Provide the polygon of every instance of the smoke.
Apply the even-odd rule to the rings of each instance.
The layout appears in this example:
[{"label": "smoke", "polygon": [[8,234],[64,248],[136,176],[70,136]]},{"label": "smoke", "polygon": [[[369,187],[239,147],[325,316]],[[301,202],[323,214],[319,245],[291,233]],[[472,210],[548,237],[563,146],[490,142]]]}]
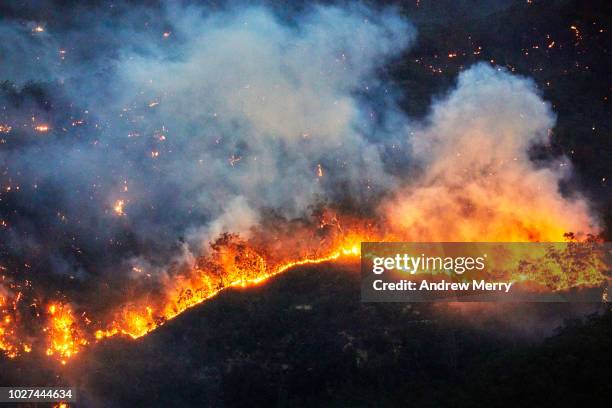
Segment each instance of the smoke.
[{"label": "smoke", "polygon": [[[306,216],[313,202],[353,198],[365,202],[394,184],[394,178],[385,172],[379,145],[370,143],[362,130],[371,124],[357,95],[380,88],[375,72],[412,42],[414,31],[393,9],[376,10],[357,5],[352,7],[316,6],[303,10],[292,19],[280,17],[265,7],[247,7],[215,11],[198,8],[182,8],[169,5],[160,9],[137,8],[104,14],[101,20],[82,10],[82,25],[66,27],[19,21],[4,22],[3,30],[15,40],[3,43],[3,59],[17,63],[1,73],[8,82],[1,97],[5,109],[2,122],[11,127],[0,157],[6,171],[3,185],[21,190],[4,200],[3,217],[10,227],[6,232],[8,252],[22,259],[37,253],[39,266],[64,265],[56,272],[73,277],[103,273],[128,259],[141,259],[151,265],[164,265],[188,243],[190,252],[199,253],[209,240],[226,228],[246,234],[263,209],[273,209],[286,218]],[[50,129],[44,132],[35,130],[41,123]],[[83,42],[74,43],[76,32]]]},{"label": "smoke", "polygon": [[[415,29],[393,8],[377,9],[361,5],[304,7],[282,16],[267,6],[218,8],[182,7],[169,3],[162,6],[90,11],[79,9],[79,20],[61,19],[55,25],[20,19],[1,21],[0,30],[7,39],[0,48],[3,63],[0,72],[5,83],[0,94],[0,122],[12,130],[1,134],[2,194],[1,216],[8,226],[0,231],[7,261],[83,281],[96,275],[119,280],[164,272],[168,263],[190,264],[220,232],[235,232],[247,237],[271,211],[280,219],[305,218],[320,203],[334,207],[349,201],[357,208],[380,213],[397,237],[423,240],[559,239],[563,232],[596,229],[583,200],[562,197],[557,184],[571,170],[564,160],[537,169],[527,156],[531,146],[546,143],[555,117],[531,81],[485,65],[472,66],[461,74],[456,88],[432,104],[430,116],[420,123],[399,112],[394,97],[404,91],[379,78],[378,72],[415,41]],[[421,171],[405,172],[416,165]]]},{"label": "smoke", "polygon": [[[156,162],[162,179],[177,186],[183,212],[187,209],[197,218],[207,218],[217,233],[220,224],[226,224],[233,205],[239,198],[242,213],[247,215],[265,208],[275,209],[286,217],[301,217],[316,200],[348,195],[365,200],[393,184],[393,179],[383,171],[383,160],[376,145],[370,144],[359,130],[367,121],[354,94],[371,84],[375,69],[404,48],[413,37],[408,25],[389,11],[372,17],[372,11],[360,8],[345,10],[332,7],[318,7],[301,16],[297,26],[287,26],[264,9],[253,9],[204,17],[174,13],[178,22],[176,36],[188,38],[181,47],[180,58],[169,63],[166,56],[125,56],[118,63],[119,87],[118,106],[139,106],[148,101],[156,106],[141,119],[145,134],[163,134],[165,140],[154,149],[161,149]],[[371,179],[376,179],[375,190],[366,191],[363,187]],[[338,191],[339,184],[349,191]]]},{"label": "smoke", "polygon": [[586,202],[579,196],[571,198],[563,197],[559,191],[559,182],[571,172],[570,162],[563,156],[545,167],[538,168],[530,159],[529,152],[532,147],[548,144],[555,119],[549,103],[541,99],[533,81],[481,63],[460,74],[456,88],[432,106],[431,112],[425,123],[412,129],[410,138],[413,149],[413,158],[422,164],[423,171],[418,180],[395,194],[394,198],[383,206],[383,213],[388,216],[395,230],[416,239],[450,241],[558,241],[563,239],[563,233],[597,231],[596,222],[590,217]]}]

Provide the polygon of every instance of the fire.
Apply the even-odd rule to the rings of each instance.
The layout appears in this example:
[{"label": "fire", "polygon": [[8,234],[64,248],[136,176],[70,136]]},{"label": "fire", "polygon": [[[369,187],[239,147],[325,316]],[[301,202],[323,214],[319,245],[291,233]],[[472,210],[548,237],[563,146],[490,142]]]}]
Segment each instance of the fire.
[{"label": "fire", "polygon": [[41,125],[36,125],[34,128],[34,130],[40,133],[44,133],[48,132],[50,128],[48,125],[44,124],[39,124]]},{"label": "fire", "polygon": [[[121,334],[134,338],[142,337],[188,309],[203,302],[232,287],[248,287],[261,284],[273,277],[301,265],[311,265],[334,261],[342,258],[355,263],[360,254],[360,241],[382,241],[401,240],[402,236],[387,234],[372,226],[370,230],[355,228],[356,234],[344,225],[341,229],[337,218],[331,218],[321,224],[320,229],[328,228],[331,224],[342,233],[328,245],[322,243],[317,255],[299,255],[300,249],[290,240],[286,241],[287,246],[296,250],[292,257],[278,259],[257,248],[257,244],[249,244],[230,234],[225,234],[212,245],[212,254],[199,260],[191,271],[169,278],[165,283],[164,297],[157,305],[138,306],[134,304],[122,308],[116,314],[109,328],[97,331],[95,336],[97,340]],[[545,269],[538,270],[536,265],[512,268],[517,272],[508,278],[513,281],[533,281],[553,290],[563,290],[578,286],[597,286],[605,281],[598,258],[592,258],[590,262],[577,269],[560,262],[548,262]],[[543,236],[552,236],[558,230],[552,229]],[[520,254],[516,254],[509,262],[520,260]],[[521,235],[508,235],[520,241]]]},{"label": "fire", "polygon": [[[145,335],[188,309],[214,297],[224,290],[233,287],[248,287],[258,285],[297,266],[319,264],[345,258],[355,261],[360,254],[360,243],[363,239],[358,236],[350,236],[337,248],[322,256],[287,261],[279,264],[270,263],[252,249],[235,240],[235,236],[228,235],[225,239],[229,242],[228,247],[228,252],[220,255],[218,260],[209,260],[205,261],[211,269],[207,270],[197,268],[192,271],[192,276],[179,278],[173,282],[169,282],[168,297],[162,305],[155,309],[151,306],[147,306],[142,309],[135,308],[120,310],[109,329],[95,331],[95,340],[100,340],[120,334],[136,339]],[[226,268],[222,273],[226,275],[221,277],[214,272],[220,265],[215,261],[221,261]]]},{"label": "fire", "polygon": [[65,304],[53,304],[48,307],[48,313],[50,317],[49,325],[42,330],[48,334],[48,345],[46,351],[47,356],[57,356],[62,364],[66,364],[68,359],[79,353],[80,348],[90,343],[85,337],[72,313],[71,308]]},{"label": "fire", "polygon": [[8,358],[16,358],[19,354],[17,346],[11,341],[10,337],[14,336],[15,334],[13,330],[0,326],[0,348]]},{"label": "fire", "polygon": [[8,296],[3,295],[2,287],[0,287],[0,311],[2,318],[0,321],[0,348],[7,357],[14,358],[20,354],[21,343],[17,334],[15,325],[16,305],[19,300],[19,295],[15,298],[9,300]]},{"label": "fire", "polygon": [[[112,310],[108,320],[102,319],[92,323],[80,315],[76,315],[69,304],[60,302],[50,302],[42,315],[46,321],[42,329],[46,341],[25,342],[17,333],[15,308],[6,296],[0,296],[0,348],[10,359],[43,346],[45,354],[65,364],[89,345],[117,335],[135,339],[146,335],[187,310],[212,298],[228,288],[257,286],[297,266],[313,265],[342,260],[351,263],[356,263],[360,255],[360,243],[366,241],[397,241],[412,238],[410,234],[400,235],[370,221],[360,221],[356,219],[344,219],[332,213],[324,213],[314,232],[306,228],[298,228],[279,242],[279,247],[270,244],[269,238],[259,243],[256,233],[248,242],[233,234],[223,234],[212,244],[209,254],[198,259],[192,268],[168,275],[162,283],[161,294],[153,299],[146,294]],[[563,260],[572,258],[557,254],[544,264],[516,264],[509,279],[514,282],[535,282],[548,289],[561,290],[581,286],[598,286],[606,280],[598,258],[589,258],[580,265],[574,265]],[[551,237],[559,228],[541,231],[538,236]],[[507,261],[511,263],[523,258],[518,253]],[[570,245],[568,251],[579,251],[584,247]],[[522,236],[509,234],[510,239]]]},{"label": "fire", "polygon": [[117,200],[114,205],[113,208],[114,211],[116,215],[120,216],[124,216],[125,215],[124,208],[125,203],[124,200]]},{"label": "fire", "polygon": [[[91,321],[65,301],[49,301],[40,313],[42,323],[30,325],[19,316],[17,304],[22,297],[7,290],[0,290],[0,349],[10,358],[24,353],[42,352],[65,365],[89,345],[116,336],[136,339],[148,334],[185,311],[214,297],[226,289],[250,287],[263,284],[273,277],[299,266],[338,261],[355,263],[359,260],[361,242],[403,241],[412,242],[460,240],[470,242],[519,242],[538,241],[559,242],[565,239],[575,243],[589,242],[589,238],[566,235],[568,228],[588,229],[585,209],[578,204],[559,204],[555,196],[537,197],[538,190],[526,184],[523,198],[512,198],[506,185],[497,187],[498,195],[490,194],[478,184],[471,182],[455,186],[451,183],[439,184],[440,178],[433,177],[429,184],[416,189],[401,190],[381,204],[379,212],[368,217],[343,214],[327,209],[315,212],[310,220],[290,221],[273,219],[253,229],[248,239],[229,233],[223,233],[211,244],[208,251],[189,265],[184,265],[157,277],[156,286],[138,291],[138,283],[142,276],[152,277],[141,265],[131,267],[138,275],[133,282],[137,296],[109,307]],[[514,282],[534,282],[545,290],[559,291],[579,287],[599,286],[608,279],[598,257],[587,253],[581,264],[571,264],[573,257],[561,253],[549,256],[544,263],[520,263],[521,254],[514,254],[504,266],[510,265],[508,280]],[[112,207],[116,215],[124,215],[125,201],[117,200]],[[570,245],[568,251],[582,251],[579,245]]]},{"label": "fire", "polygon": [[317,177],[321,178],[322,177],[324,176],[323,168],[320,163],[319,165],[318,163],[317,168]]}]

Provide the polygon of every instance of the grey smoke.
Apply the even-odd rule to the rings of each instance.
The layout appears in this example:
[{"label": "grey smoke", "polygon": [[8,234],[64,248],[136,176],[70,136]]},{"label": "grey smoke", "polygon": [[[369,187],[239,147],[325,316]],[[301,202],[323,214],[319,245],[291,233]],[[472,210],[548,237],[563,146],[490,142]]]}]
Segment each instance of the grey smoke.
[{"label": "grey smoke", "polygon": [[[526,183],[528,194],[541,185],[544,196],[539,206],[552,200],[555,218],[576,211],[567,227],[589,227],[590,221],[584,201],[567,202],[556,190],[566,168],[534,169],[525,154],[529,145],[546,142],[546,130],[554,125],[554,115],[529,81],[479,64],[461,75],[457,89],[433,104],[429,118],[420,124],[400,112],[394,97],[404,91],[380,79],[376,72],[407,49],[416,38],[415,28],[393,8],[377,9],[359,5],[346,6],[318,5],[300,9],[288,18],[263,6],[222,8],[180,7],[169,2],[158,8],[141,6],[130,9],[79,11],[79,20],[56,25],[16,19],[0,21],[0,32],[6,40],[0,47],[2,79],[10,81],[0,94],[0,121],[13,127],[0,151],[4,185],[20,185],[20,192],[5,197],[1,215],[11,227],[1,231],[5,254],[16,259],[35,258],[37,267],[85,280],[89,275],[102,274],[119,279],[134,275],[134,267],[160,274],[171,261],[192,262],[221,231],[237,232],[246,236],[267,210],[287,218],[308,216],[312,205],[350,200],[363,207],[378,207],[382,194],[397,192],[380,207],[398,212],[399,228],[423,228],[409,213],[435,218],[440,207],[455,208],[453,187],[468,181],[477,200],[486,200],[484,186],[463,175],[453,156],[458,149],[471,145],[462,161],[476,173],[490,169],[504,175],[497,183]],[[412,163],[423,166],[422,180],[397,169]],[[52,130],[42,135],[32,130],[35,123],[48,123]],[[123,201],[123,216],[113,210],[118,200]],[[390,161],[389,151],[396,152],[403,162]],[[449,215],[438,220],[446,226],[455,220]],[[481,211],[496,211],[500,207],[492,204]],[[33,28],[40,23],[46,31],[38,33]]]}]

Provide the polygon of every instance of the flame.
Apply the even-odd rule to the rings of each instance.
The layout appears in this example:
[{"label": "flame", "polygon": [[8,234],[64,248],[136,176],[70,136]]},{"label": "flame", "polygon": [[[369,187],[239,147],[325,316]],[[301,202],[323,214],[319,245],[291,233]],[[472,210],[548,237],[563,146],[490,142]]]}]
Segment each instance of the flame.
[{"label": "flame", "polygon": [[[393,235],[383,235],[373,227],[372,231],[355,233],[346,232],[326,251],[318,256],[308,256],[298,259],[284,260],[277,263],[272,257],[267,257],[234,236],[227,234],[220,239],[219,246],[213,256],[203,259],[191,270],[185,274],[171,278],[166,282],[165,297],[157,306],[138,307],[134,304],[124,307],[116,314],[109,328],[97,331],[95,337],[99,340],[121,334],[136,339],[149,333],[190,308],[212,298],[224,290],[234,287],[249,287],[262,284],[274,276],[281,274],[297,266],[318,264],[335,261],[341,258],[355,263],[360,255],[360,243],[366,241],[391,241],[401,239]],[[513,282],[533,281],[550,290],[563,290],[580,286],[594,287],[605,282],[606,278],[602,273],[604,269],[600,258],[593,253],[588,261],[579,266],[571,264],[573,257],[563,257],[570,254],[558,253],[550,256],[554,261],[547,260],[545,264],[519,264],[527,254],[516,253],[504,260],[504,268],[513,272],[507,279]],[[536,258],[541,260],[548,254],[539,254]],[[568,251],[576,251],[576,247],[570,246]],[[522,235],[510,235],[519,239]],[[547,232],[552,235],[556,229]],[[328,227],[324,223],[322,228]]]},{"label": "flame", "polygon": [[[360,242],[407,241],[440,241],[454,237],[471,241],[509,241],[560,241],[564,238],[579,243],[585,240],[571,235],[564,235],[564,220],[554,212],[547,214],[538,207],[519,209],[502,200],[497,208],[509,206],[507,211],[499,211],[499,218],[479,218],[454,220],[442,214],[431,222],[427,231],[420,222],[422,216],[418,207],[403,206],[394,200],[390,209],[385,208],[390,218],[380,217],[376,219],[342,215],[328,209],[316,214],[317,223],[265,222],[246,240],[234,234],[224,233],[210,245],[210,250],[193,264],[171,271],[159,278],[155,292],[150,289],[132,292],[139,294],[128,301],[114,305],[92,322],[65,301],[50,301],[40,313],[42,336],[36,324],[28,325],[18,312],[22,295],[0,287],[0,348],[7,357],[13,358],[23,353],[41,352],[65,364],[92,344],[116,336],[135,339],[145,336],[189,309],[210,299],[229,288],[245,288],[263,284],[273,277],[286,272],[297,266],[313,265],[336,261],[355,263],[360,259]],[[572,264],[574,257],[557,254],[542,264],[517,263],[525,257],[518,253],[506,260],[512,275],[507,278],[514,282],[535,282],[545,290],[563,290],[576,287],[590,287],[602,284],[607,279],[597,257],[589,256],[579,264]],[[114,206],[115,213],[122,216],[124,203],[120,199]],[[139,276],[152,276],[142,269],[134,267]],[[569,245],[568,251],[581,251],[580,246]],[[31,336],[23,335],[27,326]]]},{"label": "flame", "polygon": [[81,347],[87,345],[89,342],[81,331],[73,315],[70,307],[65,304],[51,304],[48,308],[48,312],[50,319],[49,325],[42,330],[48,333],[48,346],[45,353],[49,356],[57,356],[62,364],[66,364],[66,360],[79,353]]},{"label": "flame", "polygon": [[119,216],[124,216],[125,214],[124,209],[125,201],[123,200],[117,200],[114,205],[113,208],[114,213]]},{"label": "flame", "polygon": [[[355,235],[349,237],[337,248],[321,256],[286,261],[278,264],[270,263],[250,248],[236,244],[243,252],[237,255],[235,246],[226,253],[219,256],[226,272],[224,277],[215,279],[211,275],[211,270],[206,270],[195,268],[188,277],[180,277],[175,281],[167,282],[167,298],[158,308],[148,305],[144,308],[132,307],[125,307],[117,313],[110,328],[96,330],[95,335],[96,340],[100,340],[120,334],[136,339],[145,335],[179,315],[186,310],[216,296],[222,291],[232,287],[249,287],[262,284],[274,276],[281,274],[297,266],[319,264],[337,260],[342,257],[355,261],[360,254],[360,242],[364,239],[359,236]],[[235,236],[229,236],[229,240],[235,239]]]},{"label": "flame", "polygon": [[2,318],[0,321],[0,348],[7,357],[14,358],[20,354],[21,344],[15,326],[17,305],[20,295],[18,294],[15,298],[11,299],[7,296],[2,294],[1,286],[0,288],[0,311]]},{"label": "flame", "polygon": [[[212,298],[228,288],[252,287],[263,284],[273,277],[288,271],[297,266],[312,265],[341,260],[356,263],[360,255],[360,243],[366,241],[398,241],[410,236],[401,236],[387,232],[378,225],[371,222],[359,222],[352,220],[340,222],[340,217],[333,214],[324,214],[317,229],[318,233],[311,235],[311,242],[305,236],[295,232],[293,238],[286,238],[279,248],[271,248],[268,244],[261,246],[253,239],[246,241],[233,234],[224,234],[211,245],[211,252],[198,260],[192,268],[170,275],[164,280],[161,294],[152,301],[146,294],[112,310],[107,324],[102,319],[93,324],[86,318],[80,318],[66,302],[50,302],[42,316],[47,320],[42,330],[46,339],[43,344],[28,342],[18,336],[14,321],[18,318],[15,298],[11,301],[5,296],[0,296],[0,348],[7,357],[14,358],[23,352],[30,353],[34,348],[43,349],[46,354],[64,365],[89,345],[117,335],[135,339],[145,336],[187,310]],[[555,256],[562,262],[551,262],[545,265],[518,265],[509,279],[515,282],[534,281],[549,289],[559,290],[580,286],[596,286],[607,280],[596,258],[581,265],[570,265],[572,257]],[[553,227],[548,231],[540,232],[539,236],[552,236],[559,227]],[[514,262],[522,258],[518,253],[508,262]],[[570,246],[569,251],[577,251],[580,247]],[[306,242],[303,248],[298,244]]]}]

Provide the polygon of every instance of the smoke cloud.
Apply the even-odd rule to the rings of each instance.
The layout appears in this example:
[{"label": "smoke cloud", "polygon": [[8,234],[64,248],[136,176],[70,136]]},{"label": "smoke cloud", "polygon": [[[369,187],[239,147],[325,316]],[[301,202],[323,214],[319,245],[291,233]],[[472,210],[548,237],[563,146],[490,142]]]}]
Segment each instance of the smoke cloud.
[{"label": "smoke cloud", "polygon": [[0,22],[2,61],[2,78],[0,123],[4,124],[0,154],[3,171],[1,215],[7,226],[0,231],[6,263],[21,269],[24,260],[31,267],[82,282],[95,275],[118,280],[164,270],[170,262],[190,263],[207,249],[207,243],[223,232],[236,232],[247,238],[270,212],[283,219],[307,218],[316,205],[340,206],[345,202],[385,218],[394,234],[406,239],[439,240],[549,239],[565,232],[597,229],[583,200],[562,197],[557,184],[571,168],[563,160],[538,168],[527,157],[530,146],[546,143],[555,117],[531,81],[485,65],[472,66],[461,74],[456,88],[432,104],[430,115],[421,123],[401,113],[393,98],[402,91],[376,74],[392,59],[400,56],[416,38],[415,29],[392,8],[378,9],[362,6],[311,6],[282,16],[266,6],[215,9],[168,5],[88,12],[80,10],[80,22],[59,19],[55,26],[16,18]]},{"label": "smoke cloud", "polygon": [[589,215],[586,202],[579,197],[564,198],[559,191],[559,182],[572,170],[569,161],[563,157],[543,168],[538,168],[529,158],[530,147],[547,144],[556,119],[549,104],[541,99],[533,81],[484,64],[477,64],[461,74],[456,88],[432,106],[431,113],[424,123],[412,129],[410,138],[414,159],[422,163],[423,172],[416,182],[398,192],[391,201],[383,206],[383,213],[390,217],[396,230],[415,239],[438,241],[549,241],[561,240],[564,233],[597,231],[596,223]]},{"label": "smoke cloud", "polygon": [[[197,253],[223,229],[246,234],[262,209],[273,209],[285,217],[302,217],[313,202],[354,197],[364,202],[395,183],[384,170],[379,146],[368,141],[363,129],[370,125],[356,94],[380,87],[374,72],[402,50],[414,39],[413,29],[392,10],[374,10],[360,6],[345,8],[318,5],[302,12],[292,21],[275,15],[269,8],[259,7],[214,11],[198,8],[180,8],[169,5],[160,9],[134,9],[95,23],[93,14],[84,13],[82,26],[57,29],[34,22],[12,21],[3,24],[3,31],[15,41],[3,42],[3,60],[16,61],[1,72],[6,82],[2,95],[3,123],[10,128],[0,157],[5,171],[4,185],[20,191],[4,199],[3,219],[11,226],[4,232],[9,252],[19,258],[40,254],[39,260],[62,274],[79,277],[93,273],[102,273],[126,259],[144,258],[148,264],[164,264],[188,242],[191,250]],[[75,32],[85,42],[74,43]]]}]

